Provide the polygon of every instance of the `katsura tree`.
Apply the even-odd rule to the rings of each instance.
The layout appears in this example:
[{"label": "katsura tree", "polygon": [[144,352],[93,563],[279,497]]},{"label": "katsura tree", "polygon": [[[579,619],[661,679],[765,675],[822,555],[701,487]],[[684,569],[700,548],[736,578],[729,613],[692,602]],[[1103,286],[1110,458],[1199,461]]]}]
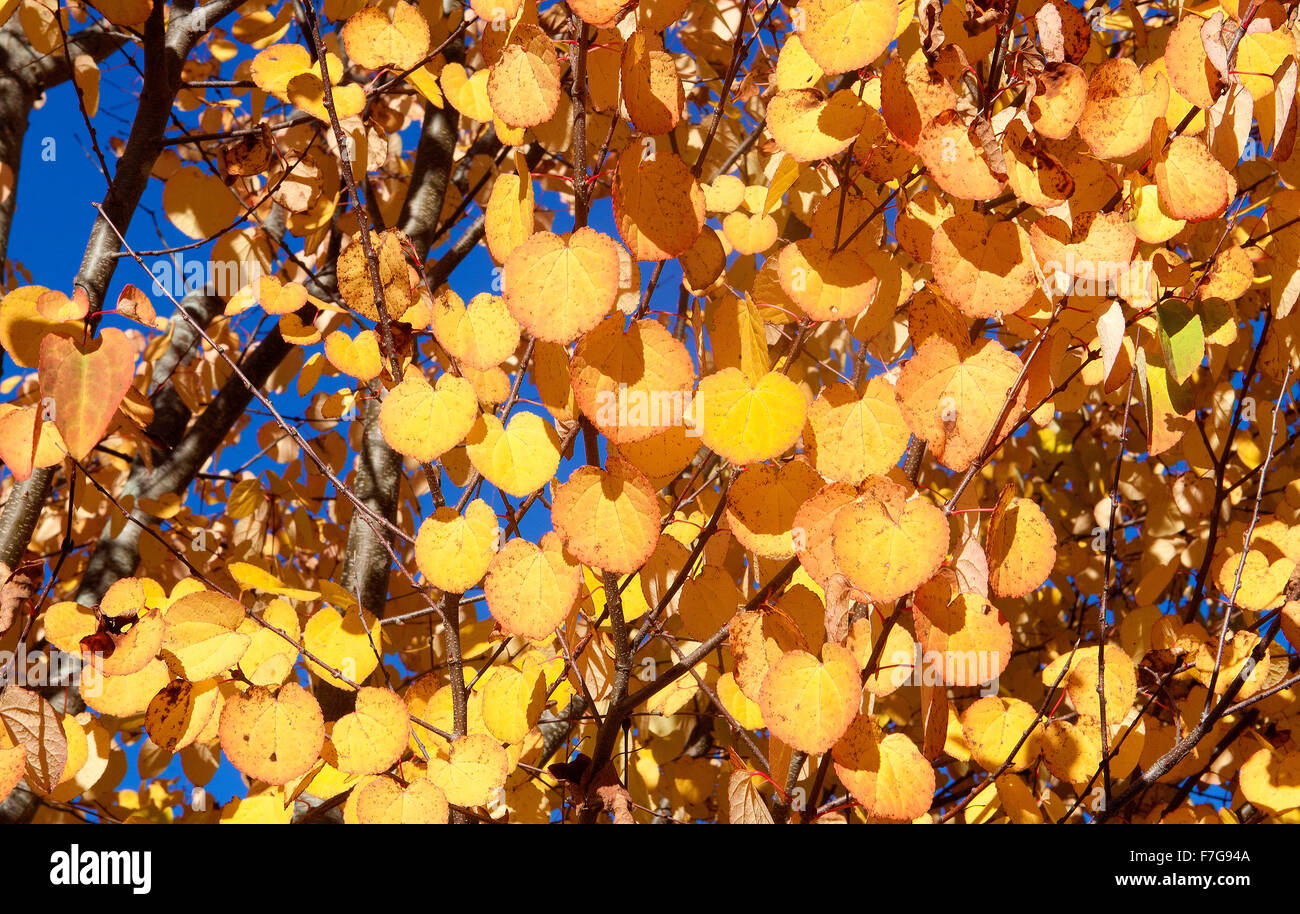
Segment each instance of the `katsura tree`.
[{"label": "katsura tree", "polygon": [[0,13],[0,252],[49,173],[19,169],[26,126],[44,97],[76,100],[67,123],[104,177],[60,223],[85,237],[84,257],[31,273],[10,245],[0,306],[0,500],[0,812],[7,821],[303,822],[1258,822],[1300,818],[1300,473],[1294,372],[1300,340],[1300,216],[1296,4],[1265,0],[1073,4],[1062,0],[379,0],[5,0]]}]

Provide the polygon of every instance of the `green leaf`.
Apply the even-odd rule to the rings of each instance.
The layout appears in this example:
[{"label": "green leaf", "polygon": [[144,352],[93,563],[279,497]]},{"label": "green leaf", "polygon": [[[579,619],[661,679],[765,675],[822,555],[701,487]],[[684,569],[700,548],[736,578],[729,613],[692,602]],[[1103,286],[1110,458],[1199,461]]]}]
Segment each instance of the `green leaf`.
[{"label": "green leaf", "polygon": [[1205,349],[1204,332],[1200,317],[1183,302],[1174,300],[1157,305],[1159,340],[1167,368],[1175,381],[1180,384],[1189,378],[1203,360]]},{"label": "green leaf", "polygon": [[1238,328],[1235,308],[1231,303],[1222,299],[1210,297],[1202,299],[1199,306],[1200,315],[1207,342],[1222,345],[1230,345],[1237,338]]}]

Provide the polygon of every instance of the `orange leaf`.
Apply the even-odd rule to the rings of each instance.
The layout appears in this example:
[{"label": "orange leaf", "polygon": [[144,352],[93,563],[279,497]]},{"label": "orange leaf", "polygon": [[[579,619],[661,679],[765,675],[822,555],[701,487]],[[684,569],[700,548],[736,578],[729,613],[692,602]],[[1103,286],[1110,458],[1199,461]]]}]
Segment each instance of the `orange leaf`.
[{"label": "orange leaf", "polygon": [[758,702],[765,721],[773,735],[797,750],[812,754],[819,754],[831,748],[845,732],[857,715],[861,701],[862,683],[856,659],[845,647],[828,643],[822,647],[822,661],[802,650],[790,651],[771,667],[763,681]]},{"label": "orange leaf", "polygon": [[[914,434],[928,442],[936,459],[952,470],[963,471],[979,456],[1021,371],[1020,360],[992,340],[984,340],[972,351],[963,353],[950,341],[939,336],[931,336],[919,349],[900,374],[896,392],[904,417]],[[1026,396],[1023,383],[1013,401],[1007,423],[1016,422]]]},{"label": "orange leaf", "polygon": [[1013,497],[1011,487],[1007,485],[995,506],[986,538],[986,546],[990,570],[988,582],[996,595],[1015,598],[1029,594],[1046,580],[1056,561],[1056,536],[1042,509],[1031,500]]},{"label": "orange leaf", "polygon": [[854,798],[873,816],[896,821],[912,821],[929,811],[935,788],[934,769],[905,734],[897,732],[886,735],[871,716],[862,715],[856,718],[848,730],[834,747],[832,756],[836,774]]},{"label": "orange leaf", "polygon": [[618,295],[619,265],[617,246],[609,237],[585,226],[567,237],[545,232],[533,234],[511,252],[505,263],[504,301],[512,316],[538,339],[565,344],[591,331],[611,312]]},{"label": "orange leaf", "polygon": [[276,693],[262,687],[254,687],[227,700],[221,712],[219,732],[221,748],[234,766],[248,776],[275,785],[285,784],[306,773],[319,758],[325,735],[324,724],[320,706],[312,695],[296,683],[288,683]]},{"label": "orange leaf", "polygon": [[628,462],[611,458],[605,471],[595,467],[580,467],[556,492],[553,507],[552,520],[568,551],[586,565],[622,574],[634,572],[648,560],[658,542],[660,507],[656,493],[644,476]]},{"label": "orange leaf", "polygon": [[42,394],[54,400],[54,421],[72,457],[78,460],[84,459],[100,441],[110,424],[134,377],[136,358],[134,348],[124,333],[112,328],[102,330],[97,346],[84,352],[69,338],[50,334],[41,343],[39,375]]},{"label": "orange leaf", "polygon": [[1012,221],[994,220],[975,211],[950,217],[935,230],[932,243],[932,262],[936,284],[947,298],[969,318],[987,318],[999,313],[1009,316],[1027,303],[1039,285],[1035,270],[1028,234]]},{"label": "orange leaf", "polygon": [[855,586],[873,600],[888,601],[901,597],[922,584],[936,571],[948,552],[950,535],[948,520],[936,506],[921,497],[908,500],[906,488],[881,477],[871,477],[857,500],[838,511],[833,526],[833,548],[836,564]]}]

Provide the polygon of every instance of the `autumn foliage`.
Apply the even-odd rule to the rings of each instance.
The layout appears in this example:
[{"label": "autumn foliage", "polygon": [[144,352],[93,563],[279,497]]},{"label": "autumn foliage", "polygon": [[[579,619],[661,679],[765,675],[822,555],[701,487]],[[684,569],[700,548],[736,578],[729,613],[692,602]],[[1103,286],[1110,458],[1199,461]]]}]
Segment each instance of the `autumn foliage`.
[{"label": "autumn foliage", "polygon": [[[1296,4],[1267,0],[1148,3],[1051,0],[378,0],[208,0],[11,0],[0,4],[3,43],[66,59],[85,135],[111,176],[66,223],[92,227],[83,258],[44,287],[6,261],[0,418],[0,650],[0,817],[10,821],[469,822],[1300,822],[1300,471],[1294,370],[1300,358],[1300,206]],[[129,129],[97,113],[102,79],[134,93]],[[203,260],[202,282],[176,287],[154,267],[173,254]],[[152,199],[168,225],[152,235],[141,212]]]}]

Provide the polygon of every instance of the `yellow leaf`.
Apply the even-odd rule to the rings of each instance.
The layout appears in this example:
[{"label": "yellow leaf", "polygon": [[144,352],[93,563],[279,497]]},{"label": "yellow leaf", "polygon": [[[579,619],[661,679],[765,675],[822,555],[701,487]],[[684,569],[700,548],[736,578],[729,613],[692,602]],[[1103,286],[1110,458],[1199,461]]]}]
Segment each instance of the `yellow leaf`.
[{"label": "yellow leaf", "polygon": [[735,680],[735,674],[730,671],[719,676],[716,690],[723,707],[727,710],[742,728],[749,730],[759,730],[765,727],[761,709],[757,702],[752,701],[741,692]]},{"label": "yellow leaf", "polygon": [[1018,699],[987,696],[971,704],[962,715],[962,727],[965,740],[971,748],[972,759],[987,771],[997,771],[1006,761],[1011,760],[1010,771],[1021,771],[1031,766],[1040,754],[1039,733],[1035,727],[1012,757],[1012,751],[1022,736],[1034,722],[1036,715],[1033,707]]},{"label": "yellow leaf", "polygon": [[0,801],[5,800],[22,779],[25,772],[27,758],[25,749],[20,745],[14,745],[6,748],[0,748]]},{"label": "yellow leaf", "polygon": [[440,375],[434,387],[419,370],[409,370],[401,382],[386,397],[380,410],[379,425],[385,441],[397,452],[422,462],[430,462],[463,441],[479,415],[477,396],[469,382],[459,377],[446,373]]},{"label": "yellow leaf", "polygon": [[480,370],[486,370],[497,366],[513,354],[519,342],[520,326],[510,314],[503,298],[486,294],[475,295],[467,307],[454,292],[447,290],[435,297],[431,327],[438,341],[459,363]]},{"label": "yellow leaf", "polygon": [[429,30],[425,19],[416,6],[405,3],[396,3],[391,10],[391,15],[378,7],[372,6],[361,9],[344,24],[341,35],[349,58],[358,65],[374,70],[388,65],[402,72],[413,67],[422,60],[429,50]]},{"label": "yellow leaf", "polygon": [[797,162],[812,162],[836,156],[851,146],[862,129],[866,115],[866,108],[856,94],[846,89],[839,90],[828,98],[818,88],[808,88],[779,92],[768,105],[768,124],[777,146]]},{"label": "yellow leaf", "polygon": [[631,35],[623,46],[621,65],[621,86],[623,98],[637,132],[651,136],[660,136],[670,132],[678,125],[685,102],[685,94],[673,55],[665,52],[662,40],[658,35],[638,30]]},{"label": "yellow leaf", "polygon": [[320,664],[325,664],[354,683],[363,682],[377,668],[381,651],[382,634],[377,621],[370,613],[353,608],[345,614],[330,606],[324,606],[310,617],[303,631],[303,645],[316,659],[306,658],[309,670],[339,688],[344,688],[348,685]]},{"label": "yellow leaf", "polygon": [[1040,738],[1044,759],[1050,772],[1056,777],[1082,788],[1101,767],[1102,756],[1098,728],[1089,729],[1065,720],[1052,720],[1041,729]]},{"label": "yellow leaf", "polygon": [[1086,104],[1078,122],[1079,135],[1097,156],[1104,159],[1117,159],[1131,155],[1146,145],[1150,139],[1154,119],[1166,111],[1169,87],[1168,78],[1152,66],[1140,72],[1134,61],[1125,56],[1104,60],[1092,73],[1088,80]]},{"label": "yellow leaf", "polygon": [[546,123],[555,115],[561,94],[561,69],[550,39],[539,31],[528,37],[526,45],[513,42],[507,44],[491,68],[487,83],[487,92],[494,115],[511,127],[526,128]]},{"label": "yellow leaf", "polygon": [[474,468],[486,479],[505,493],[518,497],[524,497],[541,488],[553,479],[560,463],[560,439],[553,426],[542,417],[530,412],[521,412],[514,415],[506,427],[495,415],[485,413],[480,416],[466,438],[466,454]]},{"label": "yellow leaf", "polygon": [[216,680],[206,680],[196,684],[183,680],[173,680],[151,700],[146,711],[145,727],[151,740],[164,751],[175,753],[194,743],[208,726],[221,702]]},{"label": "yellow leaf", "polygon": [[1186,136],[1174,137],[1157,158],[1154,168],[1154,173],[1160,208],[1173,219],[1200,222],[1221,216],[1236,193],[1236,183],[1200,140]]},{"label": "yellow leaf", "polygon": [[614,214],[620,235],[635,259],[641,261],[665,261],[681,255],[690,248],[703,229],[706,214],[704,194],[698,182],[682,159],[667,149],[659,149],[657,140],[648,137],[648,145],[638,142],[630,143],[620,156],[613,191]]},{"label": "yellow leaf", "polygon": [[298,652],[296,645],[300,638],[300,624],[297,611],[286,601],[277,599],[270,602],[262,612],[261,619],[277,631],[272,630],[250,618],[242,622],[239,630],[250,637],[250,646],[239,662],[239,670],[251,684],[275,687],[286,681],[297,660]]},{"label": "yellow leaf", "polygon": [[119,676],[100,676],[92,663],[83,666],[80,682],[81,693],[88,707],[110,717],[127,718],[145,712],[152,698],[171,681],[172,677],[165,662],[155,659],[135,673]]},{"label": "yellow leaf", "polygon": [[[1132,659],[1120,646],[1108,644],[1104,647],[1105,665],[1105,697],[1108,722],[1123,719],[1128,713],[1137,695],[1136,668]],[[1073,654],[1070,669],[1064,684],[1071,702],[1082,717],[1100,720],[1100,705],[1097,689],[1099,674],[1098,652],[1096,646],[1089,648],[1081,648]]]},{"label": "yellow leaf", "polygon": [[1027,499],[1013,497],[1009,485],[1000,496],[991,517],[985,542],[989,565],[989,584],[995,594],[1012,598],[1026,596],[1046,581],[1056,561],[1056,536],[1046,516],[1037,504]]},{"label": "yellow leaf", "polygon": [[[1013,645],[1010,625],[998,610],[980,594],[956,592],[956,574],[934,576],[915,593],[913,614],[918,639],[923,649],[926,663],[940,663],[939,677],[942,684],[969,687],[992,681],[1002,674],[1010,661]],[[925,670],[925,675],[934,676],[933,671]]]},{"label": "yellow leaf", "polygon": [[614,306],[618,291],[619,265],[616,245],[607,235],[585,227],[566,237],[546,232],[534,233],[516,247],[505,261],[504,304],[520,324],[540,340],[565,344],[594,329]]},{"label": "yellow leaf", "polygon": [[183,597],[167,609],[164,617],[166,624],[162,647],[163,657],[191,682],[214,677],[238,663],[250,644],[250,637],[237,631],[245,615],[243,606],[227,597],[211,591],[201,591]]},{"label": "yellow leaf", "polygon": [[367,382],[379,376],[384,368],[377,335],[371,330],[362,330],[354,339],[342,331],[333,331],[325,337],[324,355],[334,368],[362,382]]},{"label": "yellow leaf", "polygon": [[316,591],[292,587],[288,586],[276,576],[258,566],[243,562],[232,562],[227,568],[243,590],[259,590],[301,601],[311,601],[320,597],[320,593]]},{"label": "yellow leaf", "polygon": [[473,120],[485,123],[493,120],[493,112],[487,89],[490,75],[488,69],[480,69],[470,75],[460,63],[452,62],[444,66],[439,76],[439,84],[448,102],[460,113]]},{"label": "yellow leaf", "polygon": [[1300,807],[1300,755],[1293,751],[1281,752],[1266,746],[1256,751],[1242,765],[1240,771],[1240,783],[1242,795],[1255,806],[1277,815]]},{"label": "yellow leaf", "polygon": [[970,318],[986,318],[998,313],[1009,315],[1024,306],[1039,287],[1028,234],[1014,222],[990,219],[976,211],[953,216],[942,223],[933,234],[932,259],[935,281],[944,296]]},{"label": "yellow leaf", "polygon": [[537,721],[546,702],[546,684],[540,670],[535,667],[531,675],[506,667],[494,667],[481,679],[478,689],[482,693],[484,722],[491,734],[506,743],[521,743]]},{"label": "yellow leaf", "polygon": [[426,777],[416,778],[405,789],[389,778],[381,777],[369,781],[358,788],[356,804],[357,820],[363,824],[447,824],[449,809],[445,795],[441,789]]},{"label": "yellow leaf", "polygon": [[125,577],[117,580],[105,591],[99,607],[101,615],[113,619],[125,619],[138,615],[145,608],[146,598],[142,580],[134,577]]},{"label": "yellow leaf", "polygon": [[333,764],[341,771],[353,774],[377,774],[395,765],[407,747],[410,726],[407,706],[400,696],[388,689],[363,686],[356,694],[355,710],[336,721],[329,741],[338,760]]},{"label": "yellow leaf", "polygon": [[[899,375],[896,393],[905,421],[914,434],[927,441],[936,459],[954,471],[964,470],[980,455],[1020,374],[1021,361],[994,341],[986,340],[969,352],[962,352],[950,341],[938,335],[927,338]],[[1018,419],[1026,396],[1025,385],[1021,384],[1001,432]]]},{"label": "yellow leaf", "polygon": [[894,0],[802,0],[798,8],[803,14],[803,29],[800,39],[807,52],[826,74],[833,75],[862,68],[874,62],[886,49],[893,40],[899,19],[899,8]]},{"label": "yellow leaf", "polygon": [[821,475],[831,480],[858,485],[871,475],[883,475],[896,465],[905,451],[910,434],[897,403],[893,387],[885,378],[878,376],[869,381],[860,399],[850,385],[839,383],[827,384],[809,408],[804,433],[804,442],[813,464]]},{"label": "yellow leaf", "polygon": [[812,321],[831,321],[853,318],[869,307],[877,291],[878,282],[873,270],[853,248],[831,249],[829,243],[809,238],[790,244],[783,248],[778,259],[778,273],[782,288]]},{"label": "yellow leaf", "polygon": [[245,209],[238,198],[227,188],[220,178],[191,165],[178,170],[167,179],[163,189],[162,201],[164,212],[176,228],[192,239],[212,238],[225,231],[241,217]]},{"label": "yellow leaf", "polygon": [[522,162],[520,174],[499,174],[494,182],[485,212],[485,235],[490,252],[497,263],[506,263],[513,252],[532,235],[535,206],[532,179],[526,169],[527,163]]},{"label": "yellow leaf", "polygon": [[764,464],[750,466],[738,475],[727,492],[727,509],[724,516],[728,527],[743,546],[759,555],[770,558],[790,558],[795,552],[794,530],[796,514],[802,504],[822,487],[822,479],[805,460],[795,459],[777,468]]},{"label": "yellow leaf", "polygon": [[449,803],[462,806],[478,806],[488,803],[494,793],[505,784],[509,765],[506,751],[490,736],[483,734],[470,734],[452,742],[450,749],[450,758],[446,760],[436,757],[430,759],[428,779],[443,790]]},{"label": "yellow leaf", "polygon": [[576,404],[583,414],[615,445],[644,440],[687,421],[688,410],[695,409],[694,421],[699,422],[698,405],[693,407],[690,393],[696,375],[688,352],[661,323],[651,320],[636,321],[625,332],[623,316],[608,317],[578,343],[570,364],[570,376]]},{"label": "yellow leaf", "polygon": [[[384,306],[391,318],[399,320],[413,303],[411,276],[403,246],[404,236],[396,230],[389,230],[379,234],[370,232],[370,244],[376,258]],[[379,321],[379,314],[375,304],[374,286],[359,233],[344,250],[337,262],[339,292],[348,308],[373,321]]]},{"label": "yellow leaf", "polygon": [[500,526],[495,513],[482,499],[475,499],[468,504],[462,517],[450,506],[439,508],[421,524],[415,543],[416,562],[421,572],[434,587],[447,592],[462,593],[474,587],[482,578],[496,552],[500,535]]},{"label": "yellow leaf", "polygon": [[795,444],[803,428],[808,406],[803,394],[795,383],[781,373],[773,371],[752,383],[739,368],[728,368],[702,379],[696,395],[696,410],[704,444],[732,463],[742,465],[768,460],[779,456]]}]

